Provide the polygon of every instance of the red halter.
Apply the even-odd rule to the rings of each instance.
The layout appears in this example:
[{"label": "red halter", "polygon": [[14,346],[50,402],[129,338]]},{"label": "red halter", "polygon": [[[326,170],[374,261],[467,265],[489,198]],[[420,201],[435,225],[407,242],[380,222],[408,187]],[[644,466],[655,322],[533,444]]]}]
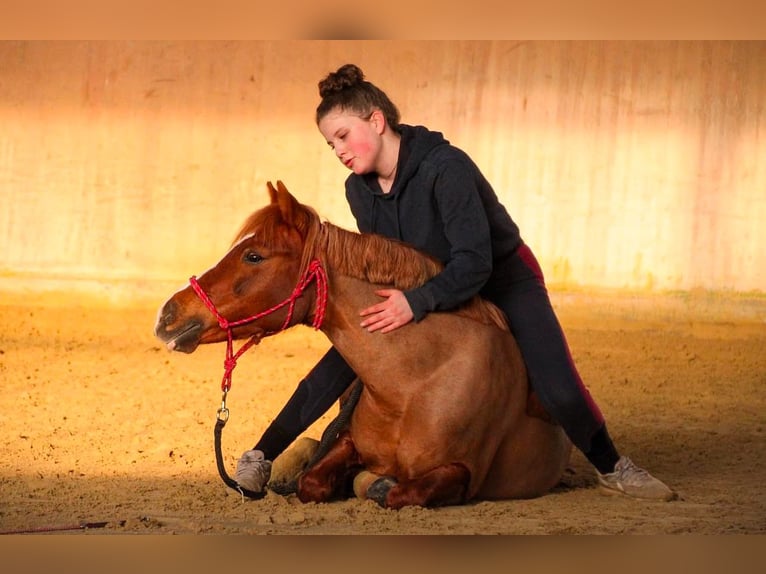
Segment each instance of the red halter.
[{"label": "red halter", "polygon": [[190,277],[189,281],[194,291],[216,318],[220,327],[227,331],[227,342],[226,357],[224,363],[224,373],[221,387],[225,394],[231,388],[232,373],[237,363],[238,358],[261,338],[256,335],[252,336],[235,354],[233,350],[233,328],[250,323],[289,305],[287,316],[280,329],[270,334],[284,330],[288,327],[293,315],[296,300],[302,295],[312,280],[316,280],[317,295],[316,300],[316,310],[312,326],[316,329],[320,328],[324,318],[327,303],[328,283],[326,273],[319,260],[313,260],[289,297],[271,308],[246,318],[234,321],[229,321],[221,315],[210,298],[199,285],[195,276]]}]

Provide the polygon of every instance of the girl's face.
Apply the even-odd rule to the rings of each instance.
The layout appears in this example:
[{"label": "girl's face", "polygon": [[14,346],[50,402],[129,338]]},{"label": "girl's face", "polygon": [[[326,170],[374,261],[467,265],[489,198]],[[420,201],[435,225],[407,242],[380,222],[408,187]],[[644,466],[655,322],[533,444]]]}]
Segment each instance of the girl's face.
[{"label": "girl's face", "polygon": [[358,175],[376,172],[381,146],[381,133],[379,129],[381,115],[379,111],[374,112],[369,118],[365,119],[350,111],[342,110],[336,108],[321,119],[318,126],[327,143],[334,151],[341,163]]}]

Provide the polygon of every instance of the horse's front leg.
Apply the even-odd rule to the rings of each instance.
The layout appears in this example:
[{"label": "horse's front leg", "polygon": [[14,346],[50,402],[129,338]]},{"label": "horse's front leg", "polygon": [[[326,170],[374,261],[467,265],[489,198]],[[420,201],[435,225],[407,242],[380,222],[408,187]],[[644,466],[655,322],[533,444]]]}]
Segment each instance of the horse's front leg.
[{"label": "horse's front leg", "polygon": [[[374,500],[381,506],[396,509],[411,505],[429,507],[461,504],[465,502],[470,480],[471,474],[467,467],[460,463],[449,463],[435,468],[416,478],[399,482],[392,478],[383,476],[372,482],[366,489],[365,497]],[[360,484],[355,484],[357,490]]]},{"label": "horse's front leg", "polygon": [[303,474],[298,481],[297,496],[303,502],[324,502],[344,496],[354,476],[361,467],[361,460],[349,433],[346,431],[340,435],[336,441],[330,448],[326,455]]}]

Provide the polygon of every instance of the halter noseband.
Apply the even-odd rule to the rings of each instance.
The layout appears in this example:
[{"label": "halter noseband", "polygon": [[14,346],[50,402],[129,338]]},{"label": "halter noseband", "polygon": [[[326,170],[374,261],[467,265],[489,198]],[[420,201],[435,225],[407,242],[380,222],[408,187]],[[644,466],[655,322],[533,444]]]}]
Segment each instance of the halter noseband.
[{"label": "halter noseband", "polygon": [[221,315],[208,295],[200,286],[195,276],[190,277],[189,281],[194,291],[197,295],[216,318],[221,329],[226,330],[227,334],[227,342],[226,357],[224,361],[224,372],[221,387],[225,395],[231,387],[232,373],[240,356],[260,340],[261,335],[257,334],[252,336],[235,354],[233,350],[233,329],[238,326],[248,324],[272,313],[288,305],[288,311],[285,321],[279,330],[267,333],[267,335],[282,331],[289,327],[293,314],[296,301],[301,297],[311,282],[315,280],[317,293],[316,302],[316,309],[312,325],[316,330],[321,327],[325,314],[327,301],[328,287],[327,275],[319,260],[314,259],[309,265],[290,296],[280,303],[266,310],[245,318],[234,321],[230,321]]}]

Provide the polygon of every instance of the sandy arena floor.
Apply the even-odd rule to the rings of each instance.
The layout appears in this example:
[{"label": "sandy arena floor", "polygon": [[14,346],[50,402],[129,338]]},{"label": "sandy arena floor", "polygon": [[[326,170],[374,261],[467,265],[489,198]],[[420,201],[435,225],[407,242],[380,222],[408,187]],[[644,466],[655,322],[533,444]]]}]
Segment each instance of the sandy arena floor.
[{"label": "sandy arena floor", "polygon": [[[735,320],[663,319],[650,312],[632,314],[602,312],[576,299],[559,298],[559,313],[581,373],[604,412],[618,447],[678,491],[681,499],[666,504],[600,495],[590,468],[579,453],[575,453],[561,487],[536,500],[473,503],[463,507],[391,511],[357,500],[308,505],[270,493],[262,501],[246,501],[222,484],[215,469],[212,432],[219,403],[224,346],[204,347],[191,356],[168,353],[152,335],[156,308],[125,309],[98,304],[22,306],[0,299],[0,379],[3,391],[0,401],[0,532],[51,531],[102,534],[129,533],[319,534],[378,533],[415,534],[677,534],[766,533],[766,325],[761,316]],[[232,416],[224,433],[224,449],[231,474],[238,454],[252,445],[302,377],[329,345],[321,334],[302,327],[265,341],[241,359],[228,401]],[[318,437],[331,416],[327,415],[306,433]],[[97,523],[98,528],[80,529],[81,523]]]}]

